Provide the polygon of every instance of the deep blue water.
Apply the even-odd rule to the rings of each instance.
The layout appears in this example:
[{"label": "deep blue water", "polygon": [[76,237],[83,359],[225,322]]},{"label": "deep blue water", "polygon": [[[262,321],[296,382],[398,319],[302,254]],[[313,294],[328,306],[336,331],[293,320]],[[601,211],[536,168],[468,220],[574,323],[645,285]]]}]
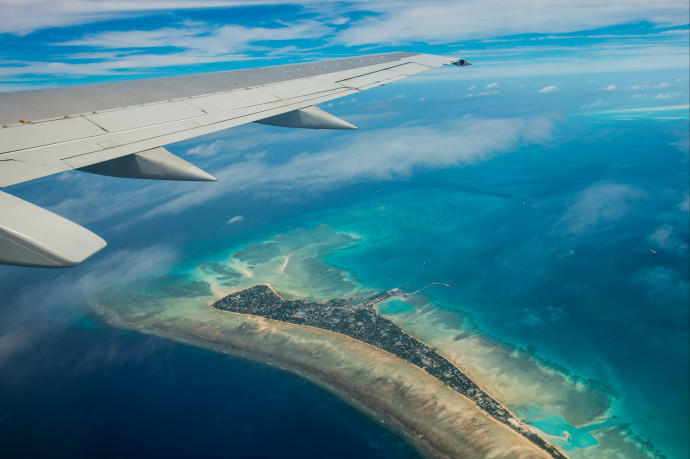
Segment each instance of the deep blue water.
[{"label": "deep blue water", "polygon": [[0,375],[0,457],[212,457],[413,458],[418,457],[405,442],[326,392],[295,376],[256,364],[155,338],[108,329],[72,327],[40,343],[38,348],[24,355]]}]

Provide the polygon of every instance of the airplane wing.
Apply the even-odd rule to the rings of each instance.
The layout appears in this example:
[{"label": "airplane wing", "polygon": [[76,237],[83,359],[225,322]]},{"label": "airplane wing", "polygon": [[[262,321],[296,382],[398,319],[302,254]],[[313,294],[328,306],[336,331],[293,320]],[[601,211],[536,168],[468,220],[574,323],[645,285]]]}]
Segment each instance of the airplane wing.
[{"label": "airplane wing", "polygon": [[[61,172],[75,170],[118,177],[175,180],[216,180],[212,176],[164,149],[165,145],[251,122],[288,127],[316,129],[357,129],[352,125],[314,106],[320,103],[346,96],[409,76],[446,65],[466,66],[471,64],[463,59],[451,59],[425,54],[398,52],[324,61],[185,76],[5,93],[0,96],[0,188]],[[79,225],[0,190],[0,263],[25,266],[56,267],[75,266],[106,246],[105,241]]]}]

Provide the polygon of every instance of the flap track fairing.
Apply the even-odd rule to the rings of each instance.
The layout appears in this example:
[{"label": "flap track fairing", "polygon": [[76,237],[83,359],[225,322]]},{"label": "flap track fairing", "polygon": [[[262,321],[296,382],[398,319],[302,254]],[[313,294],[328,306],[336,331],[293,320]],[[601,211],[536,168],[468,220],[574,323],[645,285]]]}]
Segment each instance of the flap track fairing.
[{"label": "flap track fairing", "polygon": [[295,110],[260,120],[255,122],[261,124],[284,127],[296,128],[315,129],[352,130],[356,130],[357,127],[337,117],[314,106],[311,106],[306,108]]},{"label": "flap track fairing", "polygon": [[125,178],[188,181],[216,181],[216,178],[186,161],[172,154],[162,147],[132,154],[83,167],[76,170],[102,175]]}]

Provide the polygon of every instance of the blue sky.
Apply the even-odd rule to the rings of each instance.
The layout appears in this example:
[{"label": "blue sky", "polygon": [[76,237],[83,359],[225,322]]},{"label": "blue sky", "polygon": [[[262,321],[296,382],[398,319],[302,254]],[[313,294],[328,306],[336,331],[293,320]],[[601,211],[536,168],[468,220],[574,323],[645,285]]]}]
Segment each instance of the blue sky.
[{"label": "blue sky", "polygon": [[330,1],[275,2],[154,0],[146,2],[55,1],[37,0],[25,2],[2,0],[0,90],[6,91],[28,88],[193,73],[397,50],[419,51],[468,58],[476,62],[474,78],[593,73],[647,69],[668,70],[688,67],[688,4],[682,0],[647,1],[633,0],[601,2],[584,6],[577,0],[533,1],[527,9],[523,2],[435,0],[423,3],[400,1]]}]

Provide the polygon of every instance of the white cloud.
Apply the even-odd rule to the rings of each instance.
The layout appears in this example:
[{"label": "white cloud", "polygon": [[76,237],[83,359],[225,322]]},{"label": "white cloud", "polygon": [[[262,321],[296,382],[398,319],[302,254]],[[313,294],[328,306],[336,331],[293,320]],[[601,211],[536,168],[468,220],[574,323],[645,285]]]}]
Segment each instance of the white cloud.
[{"label": "white cloud", "polygon": [[534,311],[529,308],[523,308],[523,316],[521,321],[526,324],[533,327],[542,323],[543,321],[536,311]]},{"label": "white cloud", "polygon": [[574,249],[570,249],[565,252],[558,255],[557,256],[558,259],[564,259],[569,258],[575,255],[575,253],[576,253]]},{"label": "white cloud", "polygon": [[[140,69],[206,64],[217,62],[240,61],[250,59],[249,53],[255,53],[253,59],[269,59],[282,52],[295,53],[295,49],[279,48],[283,42],[295,40],[320,38],[330,32],[328,26],[315,21],[299,21],[289,24],[280,24],[275,27],[248,27],[232,24],[219,26],[201,22],[185,22],[176,26],[150,30],[105,31],[86,35],[78,39],[52,44],[59,46],[87,47],[96,51],[56,55],[49,61],[11,61],[0,69],[0,75],[6,78],[30,74],[73,75],[101,75],[135,73]],[[272,42],[271,48],[267,48],[266,42]],[[156,50],[166,50],[159,54]]]},{"label": "white cloud", "polygon": [[[68,219],[84,225],[120,214],[124,212],[131,212],[137,209],[153,205],[166,200],[168,190],[175,188],[182,192],[206,182],[178,182],[129,180],[121,184],[113,182],[114,179],[90,176],[92,174],[76,173],[70,177],[69,183],[71,187],[63,189],[59,196],[68,196],[55,203],[42,201],[36,203]],[[117,199],[110,198],[115,188],[117,192]]]},{"label": "white cloud", "polygon": [[533,0],[527,9],[521,2],[507,2],[500,0],[430,0],[422,3],[410,0],[386,0],[375,3],[364,1],[358,4],[377,13],[349,23],[349,27],[338,34],[337,38],[347,45],[376,44],[400,44],[413,42],[442,43],[451,43],[473,38],[485,38],[527,33],[552,33],[591,29],[617,24],[646,21],[659,24],[687,24],[688,4],[683,0],[661,0],[653,2],[642,0],[620,0],[613,2],[584,3],[574,0]]},{"label": "white cloud", "polygon": [[677,229],[669,224],[663,224],[654,231],[648,238],[649,242],[653,245],[655,249],[661,249],[672,254],[681,255],[687,253],[688,245],[684,239],[678,233]]},{"label": "white cloud", "polygon": [[[469,38],[484,38],[529,33],[549,34],[591,29],[633,22],[647,22],[666,25],[681,25],[687,23],[688,3],[682,0],[658,0],[651,2],[640,0],[618,0],[614,2],[584,3],[576,0],[533,0],[527,9],[521,3],[498,0],[429,0],[423,4],[410,0],[354,0],[346,3],[336,0],[303,0],[299,1],[259,0],[151,0],[144,2],[133,0],[61,0],[27,0],[22,2],[11,0],[0,0],[4,18],[0,23],[0,33],[24,34],[40,29],[98,22],[116,18],[137,17],[184,10],[269,5],[299,5],[306,11],[315,12],[321,24],[337,26],[336,42],[351,45],[386,44],[402,44],[415,42],[442,43],[460,42]],[[225,11],[221,13],[232,20],[232,14]]]},{"label": "white cloud", "polygon": [[614,84],[612,84],[604,88],[601,88],[602,91],[611,91],[616,89],[616,85]]},{"label": "white cloud", "polygon": [[[281,152],[285,143],[302,144],[320,134],[306,130],[290,130],[253,125],[241,126],[221,134],[223,138],[202,144],[198,150],[194,147],[180,153],[216,151],[224,153],[213,156],[196,156],[208,162],[192,161],[218,178],[218,182],[129,181],[74,172],[62,182],[60,192],[45,196],[25,198],[62,216],[88,227],[95,222],[116,218],[123,213],[140,217],[123,219],[114,232],[147,217],[180,211],[226,195],[240,194],[279,196],[283,199],[291,195],[301,196],[304,190],[329,189],[360,181],[403,179],[420,170],[462,166],[483,161],[522,145],[544,141],[552,132],[553,126],[547,119],[475,119],[470,117],[431,125],[409,124],[386,129],[341,133],[344,141],[333,142],[330,149],[297,155],[276,164],[280,154],[268,155],[274,149]],[[105,198],[116,193],[117,199]]]},{"label": "white cloud", "polygon": [[188,150],[185,154],[198,157],[210,157],[214,156],[219,152],[222,145],[222,141],[215,141],[211,143],[203,143],[196,146]]},{"label": "white cloud", "polygon": [[564,318],[566,314],[566,306],[554,306],[550,305],[545,308],[523,308],[523,315],[521,321],[526,324],[533,327],[545,323],[554,323]]},{"label": "white cloud", "polygon": [[11,33],[21,35],[27,34],[33,31],[53,27],[64,27],[73,25],[91,23],[120,18],[145,16],[178,10],[204,9],[279,3],[275,1],[253,0],[201,0],[197,1],[185,0],[150,0],[143,2],[136,0],[63,0],[59,1],[45,0],[28,0],[24,1],[2,0],[0,4],[3,14],[3,19],[0,23],[0,33]]},{"label": "white cloud", "polygon": [[487,84],[486,88],[488,89],[493,88],[499,86],[500,83],[496,82],[492,83]]},{"label": "white cloud", "polygon": [[670,144],[675,146],[679,151],[687,155],[690,155],[690,133],[686,131],[679,133],[679,138],[675,141]]},{"label": "white cloud", "polygon": [[661,112],[675,110],[685,110],[690,108],[690,105],[674,105],[672,106],[663,106],[645,107],[633,108],[614,110],[610,110],[599,112],[602,113],[624,113],[647,112]]},{"label": "white cloud", "polygon": [[233,164],[213,173],[219,179],[218,186],[196,187],[192,190],[181,190],[177,187],[168,189],[173,193],[146,215],[151,216],[164,213],[176,213],[190,207],[230,193],[260,190],[263,194],[284,196],[288,190],[302,191],[332,188],[367,180],[389,180],[405,178],[420,170],[463,166],[488,160],[498,154],[507,152],[521,145],[544,141],[549,138],[553,129],[552,123],[545,119],[473,119],[469,118],[430,125],[409,125],[373,131],[356,133],[336,147],[315,153],[303,153],[292,157],[283,164],[270,164],[260,159],[254,159]]},{"label": "white cloud", "polygon": [[681,93],[660,93],[653,98],[659,100],[665,99],[668,99],[675,98],[683,96]]},{"label": "white cloud", "polygon": [[560,89],[559,87],[555,86],[551,85],[553,86],[547,86],[543,88],[538,91],[540,93],[547,93],[557,91]]},{"label": "white cloud", "polygon": [[260,150],[262,151],[251,152],[245,153],[244,158],[249,160],[254,159],[261,159],[265,158],[267,154],[267,150]]},{"label": "white cloud", "polygon": [[397,95],[384,100],[384,102],[388,102],[398,100],[402,100],[407,98],[408,97],[404,94],[399,94]]},{"label": "white cloud", "polygon": [[80,39],[55,44],[61,46],[84,46],[97,49],[125,49],[129,48],[140,49],[165,48],[173,47],[183,49],[204,51],[208,54],[213,55],[236,53],[244,53],[253,48],[250,44],[261,41],[283,41],[301,39],[319,38],[329,31],[328,27],[316,21],[299,21],[287,24],[283,24],[277,27],[249,27],[231,24],[219,26],[215,26],[205,23],[187,23],[174,27],[149,30],[106,31],[88,35]]},{"label": "white cloud", "polygon": [[244,221],[244,217],[242,215],[238,215],[231,218],[227,221],[227,225],[228,224],[238,223]]},{"label": "white cloud", "polygon": [[250,59],[247,55],[223,54],[210,54],[204,51],[185,50],[164,54],[136,53],[125,51],[115,51],[104,54],[97,61],[85,63],[79,61],[77,56],[67,56],[60,61],[25,61],[7,62],[12,65],[0,66],[0,77],[8,78],[29,75],[73,75],[82,76],[105,75],[139,75],[143,69],[205,64],[217,62],[242,61]]},{"label": "white cloud", "polygon": [[633,90],[648,89],[657,89],[664,88],[670,86],[669,83],[661,83],[656,85],[644,84],[639,84],[630,86],[629,89]]},{"label": "white cloud", "polygon": [[686,197],[678,206],[678,208],[682,211],[687,213],[690,212],[690,196],[686,196]]},{"label": "white cloud", "polygon": [[665,303],[671,305],[672,308],[670,312],[687,315],[688,302],[690,290],[690,283],[679,273],[675,270],[660,266],[649,268],[640,271],[633,276],[632,281],[635,284],[642,285],[650,299],[659,303]]},{"label": "white cloud", "polygon": [[[112,253],[75,268],[61,272],[47,281],[35,285],[19,294],[18,298],[8,304],[4,304],[0,314],[0,369],[19,353],[25,352],[41,342],[42,337],[56,333],[83,314],[81,308],[94,301],[96,295],[105,287],[122,288],[134,281],[167,273],[178,258],[176,250],[170,246],[160,245],[146,248],[124,250]],[[32,269],[30,268],[12,268],[16,269]]]},{"label": "white cloud", "polygon": [[579,108],[586,109],[591,109],[596,107],[602,104],[603,102],[602,100],[598,100],[596,101],[595,101],[590,104],[581,107]]},{"label": "white cloud", "polygon": [[642,191],[629,185],[612,183],[598,183],[580,192],[568,206],[564,215],[557,226],[567,233],[580,235],[592,231],[604,224],[616,221],[625,216],[632,208],[632,202],[641,199],[644,195]]},{"label": "white cloud", "polygon": [[[359,40],[363,44],[369,43],[367,36],[373,21],[384,25],[375,32],[389,36],[372,42],[382,46],[393,40],[401,45],[416,42],[461,42],[473,27],[466,28],[465,23],[493,23],[492,27],[476,29],[474,33],[483,38],[509,34],[512,29],[538,33],[531,25],[535,24],[551,32],[560,31],[570,21],[577,22],[576,30],[598,27],[603,20],[591,18],[591,8],[606,10],[604,25],[624,23],[627,16],[644,18],[658,24],[675,17],[671,12],[688,8],[680,2],[667,0],[652,6],[638,0],[620,0],[615,5],[582,7],[574,0],[561,0],[555,4],[540,0],[527,11],[519,5],[506,5],[498,0],[468,0],[460,4],[446,0],[432,0],[421,7],[410,1],[399,2],[359,0],[348,2],[306,0],[297,3],[314,15],[312,19],[283,22],[276,20],[254,27],[232,23],[232,9],[223,11],[222,16],[230,18],[224,25],[197,21],[184,21],[153,30],[105,30],[54,44],[87,47],[93,51],[61,54],[54,52],[48,62],[5,59],[0,71],[0,77],[17,79],[14,85],[7,83],[10,90],[22,84],[19,79],[31,75],[136,75],[149,68],[153,74],[160,68],[291,56],[321,58],[323,46],[342,44],[343,38]],[[687,68],[687,46],[683,43],[672,46],[629,44],[618,42],[585,49],[578,59],[549,59],[525,65],[525,53],[553,51],[559,47],[516,47],[472,51],[480,58],[501,54],[523,54],[511,61],[489,61],[471,70],[474,78],[495,78],[497,70],[515,76],[607,72],[613,67],[621,71],[643,68]],[[170,11],[197,8],[230,8],[244,5],[295,4],[281,1],[181,0],[153,0],[144,3],[127,0],[120,1],[70,0],[55,2],[32,0],[20,3],[9,0],[0,0],[3,11],[0,32],[23,33],[46,27],[59,27],[125,17],[157,14]],[[504,23],[494,18],[496,9],[515,15]],[[296,47],[293,40],[312,40],[314,48]],[[367,12],[363,19],[345,21],[346,14]],[[559,13],[579,16],[579,20],[567,19],[554,20]],[[400,28],[408,21],[414,21],[414,26]],[[468,16],[467,9],[477,12],[478,16]],[[339,13],[333,15],[334,3]],[[536,13],[544,10],[546,18]]]}]

